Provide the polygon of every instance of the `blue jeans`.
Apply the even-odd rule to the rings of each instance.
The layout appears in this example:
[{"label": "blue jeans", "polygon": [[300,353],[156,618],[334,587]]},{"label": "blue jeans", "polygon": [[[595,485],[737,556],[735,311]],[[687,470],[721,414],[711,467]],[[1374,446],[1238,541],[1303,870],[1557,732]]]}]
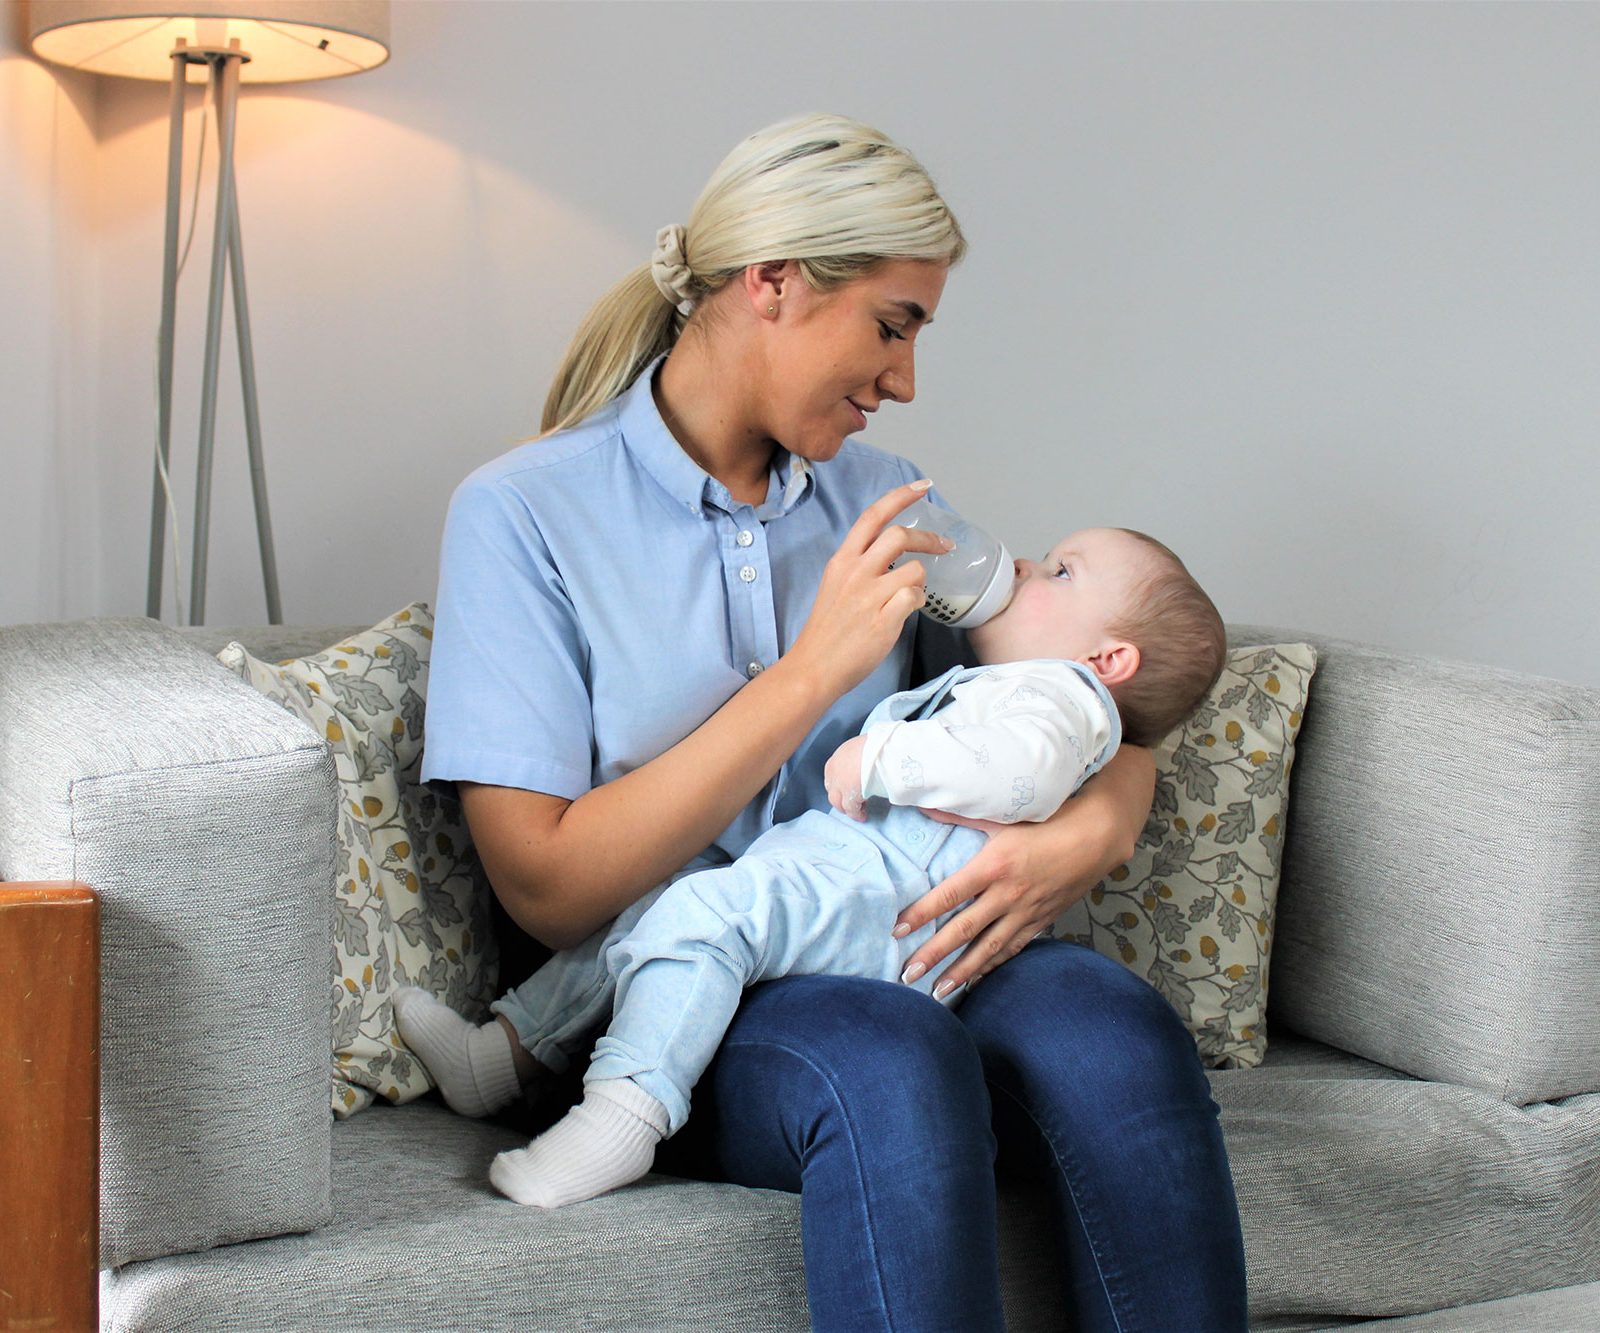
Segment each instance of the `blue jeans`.
[{"label": "blue jeans", "polygon": [[1118,964],[1079,946],[1041,939],[985,979],[954,1013],[905,986],[856,978],[799,975],[749,989],[716,1058],[695,1091],[694,1112],[684,1132],[663,1146],[659,1168],[800,1193],[808,1298],[815,1329],[982,1330],[1003,1328],[998,1279],[995,1166],[1044,1180],[1054,1201],[1065,1301],[1080,1330],[1220,1333],[1247,1328],[1243,1241],[1216,1108],[1190,1036],[1160,994]]}]

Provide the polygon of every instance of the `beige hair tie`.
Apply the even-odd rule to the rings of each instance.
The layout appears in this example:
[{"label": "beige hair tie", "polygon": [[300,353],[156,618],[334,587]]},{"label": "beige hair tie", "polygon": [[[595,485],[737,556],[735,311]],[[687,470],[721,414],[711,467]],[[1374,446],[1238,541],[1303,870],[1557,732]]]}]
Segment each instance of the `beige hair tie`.
[{"label": "beige hair tie", "polygon": [[651,261],[651,274],[656,286],[666,300],[673,303],[679,314],[686,317],[692,313],[695,303],[692,294],[694,278],[685,258],[684,248],[686,235],[684,226],[675,224],[659,229],[656,238],[656,245]]}]

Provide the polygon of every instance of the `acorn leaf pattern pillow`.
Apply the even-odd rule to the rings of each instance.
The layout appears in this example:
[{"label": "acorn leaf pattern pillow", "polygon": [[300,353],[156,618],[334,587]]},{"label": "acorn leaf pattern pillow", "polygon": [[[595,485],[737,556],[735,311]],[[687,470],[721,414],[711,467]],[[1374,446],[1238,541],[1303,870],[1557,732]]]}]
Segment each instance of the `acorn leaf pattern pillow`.
[{"label": "acorn leaf pattern pillow", "polygon": [[341,1119],[368,1107],[377,1094],[401,1104],[422,1095],[434,1085],[394,1028],[391,997],[398,985],[418,985],[434,993],[470,1020],[483,1020],[495,992],[497,968],[486,887],[458,802],[419,784],[432,617],[426,604],[415,603],[361,634],[302,659],[266,664],[232,642],[217,657],[239,677],[310,724],[332,749],[341,793],[337,869],[331,904],[333,919],[332,1110]]},{"label": "acorn leaf pattern pillow", "polygon": [[1058,918],[1054,932],[1117,959],[1144,977],[1172,1003],[1195,1037],[1203,1062],[1212,1067],[1248,1068],[1260,1064],[1265,1054],[1270,951],[1294,752],[1317,655],[1309,644],[1231,648],[1222,675],[1198,713],[1156,747],[1157,779],[1154,805],[1133,857]]}]

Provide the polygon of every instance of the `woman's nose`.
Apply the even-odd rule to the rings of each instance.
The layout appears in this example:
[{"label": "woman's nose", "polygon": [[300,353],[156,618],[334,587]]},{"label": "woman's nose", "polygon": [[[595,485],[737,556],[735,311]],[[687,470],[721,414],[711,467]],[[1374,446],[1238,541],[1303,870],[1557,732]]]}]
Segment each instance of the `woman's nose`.
[{"label": "woman's nose", "polygon": [[908,352],[902,363],[888,368],[879,376],[878,383],[879,390],[884,396],[900,403],[909,403],[913,400],[915,392],[915,381],[914,362]]}]

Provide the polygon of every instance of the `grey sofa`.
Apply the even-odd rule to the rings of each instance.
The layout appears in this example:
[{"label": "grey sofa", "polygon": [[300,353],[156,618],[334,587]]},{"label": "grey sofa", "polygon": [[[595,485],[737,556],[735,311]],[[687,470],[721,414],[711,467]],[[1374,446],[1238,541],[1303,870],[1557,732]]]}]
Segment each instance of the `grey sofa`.
[{"label": "grey sofa", "polygon": [[[549,1215],[514,1207],[486,1185],[485,1164],[519,1129],[453,1117],[433,1097],[332,1123],[327,1112],[328,946],[335,787],[331,761],[317,735],[219,667],[209,655],[232,637],[271,659],[334,643],[351,628],[183,631],[130,619],[0,628],[0,880],[77,878],[102,895],[101,1312],[107,1329],[793,1329],[807,1326],[796,1197],[654,1175],[633,1189]],[[1600,1329],[1600,692],[1311,636],[1241,627],[1238,642],[1310,637],[1321,653],[1294,774],[1272,978],[1270,1055],[1262,1069],[1213,1073],[1244,1220],[1256,1330],[1313,1330],[1395,1316],[1394,1329]],[[1043,1198],[1016,1182],[1002,1187],[1004,1280],[1013,1329],[1063,1327]]]}]

